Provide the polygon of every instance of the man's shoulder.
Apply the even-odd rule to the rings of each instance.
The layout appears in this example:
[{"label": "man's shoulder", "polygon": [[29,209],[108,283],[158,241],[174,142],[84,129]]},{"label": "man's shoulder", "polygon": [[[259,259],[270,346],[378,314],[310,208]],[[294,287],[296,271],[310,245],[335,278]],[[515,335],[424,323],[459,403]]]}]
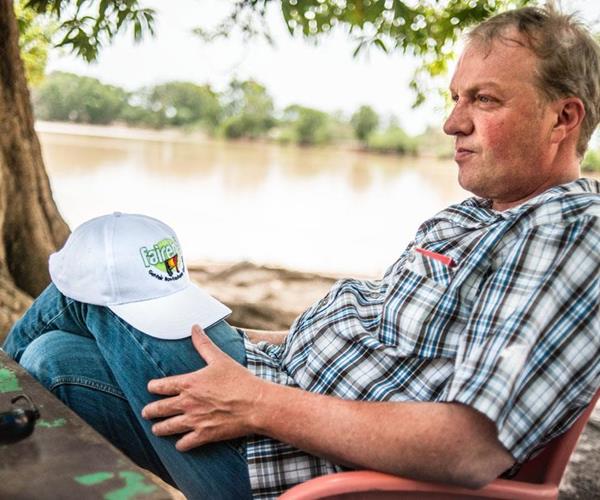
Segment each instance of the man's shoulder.
[{"label": "man's shoulder", "polygon": [[596,180],[587,178],[580,178],[575,181],[554,187],[513,210],[516,216],[523,219],[532,225],[553,224],[569,224],[585,218],[600,218],[600,182]]}]

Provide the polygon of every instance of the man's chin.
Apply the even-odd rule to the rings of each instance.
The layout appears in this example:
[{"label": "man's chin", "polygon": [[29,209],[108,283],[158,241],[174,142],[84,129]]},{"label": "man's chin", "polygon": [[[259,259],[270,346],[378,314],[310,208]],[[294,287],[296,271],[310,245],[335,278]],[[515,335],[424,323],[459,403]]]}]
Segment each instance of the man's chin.
[{"label": "man's chin", "polygon": [[474,190],[477,190],[477,184],[472,177],[468,175],[467,169],[463,165],[462,168],[459,164],[458,175],[458,183],[463,189],[479,196]]},{"label": "man's chin", "polygon": [[458,177],[458,182],[461,187],[465,190],[480,198],[489,198],[490,196],[489,189],[486,189],[486,186],[478,179],[468,175],[466,169],[459,168]]}]

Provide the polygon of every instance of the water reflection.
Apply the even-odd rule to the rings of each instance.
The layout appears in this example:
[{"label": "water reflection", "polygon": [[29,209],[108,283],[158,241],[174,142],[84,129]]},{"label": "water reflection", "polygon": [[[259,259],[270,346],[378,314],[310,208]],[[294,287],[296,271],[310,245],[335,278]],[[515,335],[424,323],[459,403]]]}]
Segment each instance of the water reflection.
[{"label": "water reflection", "polygon": [[422,220],[449,204],[463,199],[467,194],[456,184],[456,170],[451,162],[372,155],[356,151],[304,148],[255,143],[229,143],[217,141],[179,142],[122,139],[41,133],[40,138],[56,201],[67,222],[73,227],[94,216],[116,210],[149,214],[164,220],[177,230],[188,260],[236,261],[241,259],[308,270],[378,275],[395,260]]},{"label": "water reflection", "polygon": [[373,180],[372,169],[369,168],[365,161],[361,159],[361,160],[354,161],[350,167],[347,177],[348,182],[355,193],[367,192],[371,187]]}]

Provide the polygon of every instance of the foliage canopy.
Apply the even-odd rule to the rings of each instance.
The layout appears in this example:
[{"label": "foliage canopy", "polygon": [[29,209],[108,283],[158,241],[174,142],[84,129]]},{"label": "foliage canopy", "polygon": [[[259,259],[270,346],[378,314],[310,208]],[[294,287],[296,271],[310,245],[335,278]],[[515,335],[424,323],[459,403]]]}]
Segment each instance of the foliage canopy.
[{"label": "foliage canopy", "polygon": [[[523,6],[536,0],[298,0],[231,0],[231,13],[213,29],[198,28],[196,32],[207,39],[228,35],[237,29],[249,38],[260,33],[270,40],[266,18],[267,8],[272,5],[280,7],[283,21],[291,34],[317,40],[338,26],[347,30],[350,37],[355,43],[355,54],[372,45],[386,52],[398,50],[416,55],[423,61],[411,85],[417,92],[417,104],[424,100],[423,85],[419,78],[424,75],[436,76],[446,72],[448,59],[452,56],[452,48],[461,30],[505,9]],[[26,7],[40,14],[49,14],[57,23],[57,46],[68,48],[88,61],[95,61],[100,50],[119,33],[131,26],[135,40],[139,40],[148,33],[154,34],[155,10],[140,6],[140,0],[27,0]]]},{"label": "foliage canopy", "polygon": [[224,135],[229,138],[239,138],[243,137],[256,138],[265,134],[276,124],[273,117],[274,103],[266,88],[261,84],[252,80],[242,81],[234,79],[230,84],[225,96],[225,114],[226,118],[222,126]]},{"label": "foliage canopy", "polygon": [[56,72],[49,76],[44,83],[34,94],[34,104],[37,117],[43,119],[53,121],[70,121],[78,123],[110,124],[123,109],[127,100],[125,91],[117,87],[104,84],[94,78],[84,77],[62,72]]},{"label": "foliage canopy", "polygon": [[24,6],[40,15],[48,15],[57,21],[56,32],[57,39],[56,46],[69,49],[89,62],[95,60],[103,46],[110,42],[116,35],[132,27],[135,40],[141,40],[146,33],[154,34],[154,24],[155,10],[141,7],[138,0],[28,0]]},{"label": "foliage canopy", "polygon": [[209,127],[215,127],[220,121],[221,110],[217,95],[208,85],[199,85],[189,82],[169,82],[153,87],[147,94],[146,108],[159,112],[160,120],[157,126],[182,126],[200,123],[204,123]]},{"label": "foliage canopy", "polygon": [[290,105],[284,111],[283,122],[288,123],[293,140],[300,145],[318,145],[327,143],[331,138],[332,133],[331,126],[331,120],[327,113],[316,109],[298,105]]},{"label": "foliage canopy", "polygon": [[39,16],[32,10],[24,7],[24,0],[17,0],[14,4],[14,8],[19,30],[19,46],[28,81],[34,86],[38,84],[43,80],[48,53],[48,48],[51,43],[52,34],[55,29],[55,25],[43,16]]},{"label": "foliage canopy", "polygon": [[379,125],[379,118],[376,112],[369,106],[362,106],[351,116],[351,122],[356,136],[361,142],[365,142],[369,136]]},{"label": "foliage canopy", "polygon": [[237,28],[247,37],[262,33],[267,39],[271,39],[266,20],[267,7],[276,3],[281,5],[281,12],[286,26],[291,35],[307,37],[317,40],[337,27],[347,30],[349,36],[355,43],[354,55],[369,47],[375,47],[386,52],[399,51],[416,55],[422,62],[410,86],[417,92],[416,105],[425,99],[422,77],[426,75],[434,77],[446,73],[448,61],[453,54],[453,47],[462,30],[501,11],[526,5],[536,0],[423,0],[419,1],[399,0],[281,0],[277,2],[270,0],[234,0],[230,15],[211,31],[199,27],[195,32],[208,40],[221,36],[228,36]]}]

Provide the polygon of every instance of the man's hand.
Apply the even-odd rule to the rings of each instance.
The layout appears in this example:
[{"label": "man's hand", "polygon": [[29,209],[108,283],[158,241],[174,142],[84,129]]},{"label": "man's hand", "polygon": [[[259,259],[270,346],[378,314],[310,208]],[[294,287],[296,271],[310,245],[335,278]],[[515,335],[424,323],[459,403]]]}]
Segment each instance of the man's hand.
[{"label": "man's hand", "polygon": [[193,344],[206,363],[206,367],[191,373],[152,380],[148,384],[148,392],[169,397],[149,404],[142,411],[142,416],[147,419],[166,418],[152,426],[152,430],[155,435],[160,436],[183,434],[176,444],[178,451],[187,451],[205,443],[236,438],[253,432],[251,421],[255,401],[260,399],[263,387],[267,383],[256,377],[218,348],[198,325],[192,327],[192,338]]}]

